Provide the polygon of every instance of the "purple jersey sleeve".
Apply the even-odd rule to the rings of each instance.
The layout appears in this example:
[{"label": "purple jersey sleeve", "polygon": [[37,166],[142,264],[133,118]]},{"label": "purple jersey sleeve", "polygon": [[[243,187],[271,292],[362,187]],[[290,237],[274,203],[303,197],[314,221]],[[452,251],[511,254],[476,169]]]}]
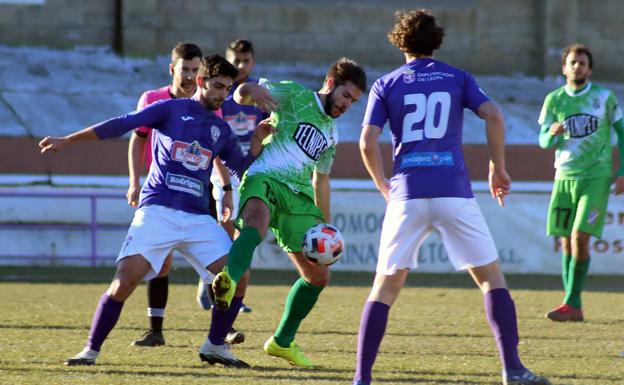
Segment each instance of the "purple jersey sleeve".
[{"label": "purple jersey sleeve", "polygon": [[464,95],[465,107],[468,108],[476,114],[478,114],[478,110],[481,105],[486,102],[490,101],[490,99],[481,89],[472,75],[468,73],[465,73]]},{"label": "purple jersey sleeve", "polygon": [[101,139],[107,139],[120,137],[131,130],[141,126],[153,127],[166,120],[169,112],[169,104],[164,101],[158,101],[148,106],[142,110],[136,111],[104,121],[93,126],[96,135]]},{"label": "purple jersey sleeve", "polygon": [[388,118],[388,112],[385,104],[383,95],[384,91],[381,79],[378,79],[373,85],[369,93],[366,111],[363,121],[362,126],[367,125],[374,125],[383,128]]},{"label": "purple jersey sleeve", "polygon": [[242,179],[242,175],[255,159],[250,153],[244,155],[239,144],[238,137],[231,132],[224,140],[224,143],[218,155],[220,159],[224,161],[225,165],[230,169],[239,180]]}]

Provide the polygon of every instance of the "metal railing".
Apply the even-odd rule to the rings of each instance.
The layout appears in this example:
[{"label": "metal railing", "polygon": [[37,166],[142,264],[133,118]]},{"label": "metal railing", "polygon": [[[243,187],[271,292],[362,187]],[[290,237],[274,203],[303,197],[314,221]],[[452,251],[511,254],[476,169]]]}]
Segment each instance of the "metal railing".
[{"label": "metal railing", "polygon": [[97,208],[98,200],[103,199],[125,199],[124,194],[120,192],[119,194],[111,193],[101,193],[95,192],[91,193],[79,192],[32,192],[10,191],[0,191],[0,197],[35,198],[65,198],[88,199],[90,202],[90,218],[89,223],[53,223],[49,222],[33,223],[20,223],[0,222],[0,230],[5,229],[10,229],[25,230],[32,229],[37,230],[46,229],[89,230],[90,234],[90,249],[91,251],[89,256],[69,256],[47,255],[13,256],[0,255],[0,260],[13,260],[17,259],[34,260],[41,260],[45,259],[56,260],[82,260],[89,259],[91,266],[96,266],[99,258],[108,256],[98,256],[97,249],[97,234],[99,230],[123,230],[128,228],[128,225],[104,224],[98,224],[97,219]]}]

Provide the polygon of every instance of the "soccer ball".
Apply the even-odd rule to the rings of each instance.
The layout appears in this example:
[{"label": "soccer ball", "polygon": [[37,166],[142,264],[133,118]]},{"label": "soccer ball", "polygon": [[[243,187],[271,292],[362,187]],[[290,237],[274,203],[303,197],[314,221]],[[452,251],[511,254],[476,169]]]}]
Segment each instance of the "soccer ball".
[{"label": "soccer ball", "polygon": [[329,224],[322,223],[314,226],[309,229],[304,236],[302,252],[308,260],[318,265],[330,265],[336,262],[342,256],[344,248],[344,240],[342,235],[337,228]]}]

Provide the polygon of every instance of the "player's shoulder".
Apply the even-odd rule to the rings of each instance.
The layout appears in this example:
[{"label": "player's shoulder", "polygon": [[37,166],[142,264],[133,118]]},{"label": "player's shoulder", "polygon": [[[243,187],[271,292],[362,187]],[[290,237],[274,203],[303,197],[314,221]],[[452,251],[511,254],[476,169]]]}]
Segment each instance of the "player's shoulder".
[{"label": "player's shoulder", "polygon": [[307,90],[307,88],[301,84],[295,81],[291,80],[287,80],[271,81],[267,79],[260,79],[258,84],[259,84],[272,89],[278,89],[294,91],[298,91]]},{"label": "player's shoulder", "polygon": [[615,96],[614,92],[608,88],[606,87],[592,82],[591,85],[590,92],[598,93],[607,97],[610,96]]},{"label": "player's shoulder", "polygon": [[153,103],[159,100],[171,99],[170,87],[169,85],[157,89],[149,90],[145,91],[140,97],[145,100],[147,104]]}]

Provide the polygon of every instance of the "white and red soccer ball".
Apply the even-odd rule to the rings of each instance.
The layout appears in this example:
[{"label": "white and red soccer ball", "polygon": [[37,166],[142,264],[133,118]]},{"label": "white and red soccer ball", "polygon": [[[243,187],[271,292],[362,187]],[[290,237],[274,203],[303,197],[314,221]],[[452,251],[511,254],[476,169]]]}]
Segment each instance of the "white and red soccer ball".
[{"label": "white and red soccer ball", "polygon": [[344,238],[337,228],[329,224],[322,223],[314,226],[309,229],[304,236],[302,252],[307,259],[315,264],[324,265],[331,265],[340,259],[343,253],[345,245]]}]

